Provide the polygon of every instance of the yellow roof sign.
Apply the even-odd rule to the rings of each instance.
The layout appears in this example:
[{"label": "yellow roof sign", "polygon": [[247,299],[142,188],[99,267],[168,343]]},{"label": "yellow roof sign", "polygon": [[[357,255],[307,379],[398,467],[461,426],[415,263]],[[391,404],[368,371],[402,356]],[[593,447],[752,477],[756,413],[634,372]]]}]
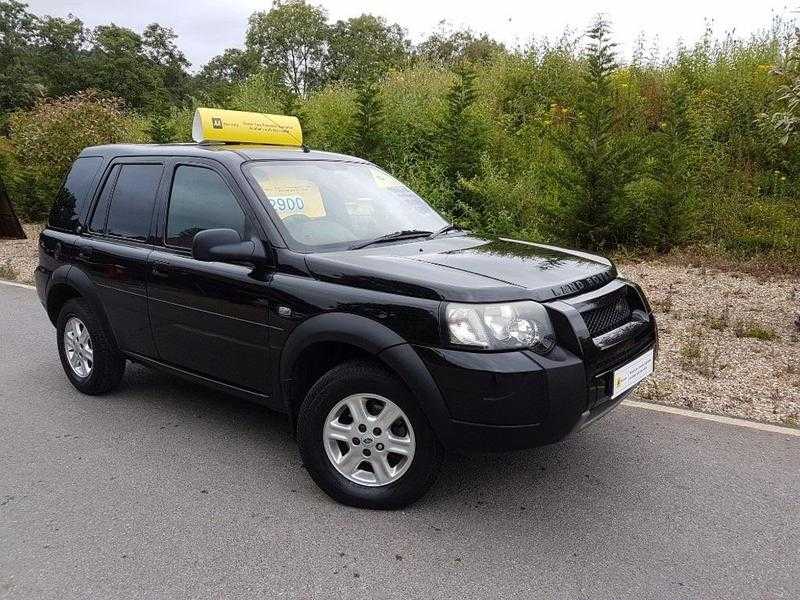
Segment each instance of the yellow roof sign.
[{"label": "yellow roof sign", "polygon": [[198,108],[195,113],[192,130],[192,137],[197,142],[236,142],[300,147],[303,143],[302,131],[298,118],[290,116],[243,112],[209,108]]}]

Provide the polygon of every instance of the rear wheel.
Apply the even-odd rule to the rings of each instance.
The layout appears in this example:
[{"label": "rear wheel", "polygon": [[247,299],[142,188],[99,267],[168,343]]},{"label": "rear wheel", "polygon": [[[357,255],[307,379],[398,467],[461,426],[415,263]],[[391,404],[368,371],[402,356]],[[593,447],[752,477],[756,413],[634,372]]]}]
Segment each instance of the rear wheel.
[{"label": "rear wheel", "polygon": [[332,497],[342,503],[358,507],[380,509],[397,509],[412,503],[423,495],[435,481],[443,456],[443,450],[414,398],[396,377],[378,365],[368,361],[358,360],[339,365],[324,375],[312,387],[301,407],[298,419],[298,438],[304,463],[315,482]]},{"label": "rear wheel", "polygon": [[60,311],[57,323],[57,340],[59,353],[63,368],[70,382],[81,392],[92,395],[106,393],[119,385],[125,369],[125,359],[117,349],[109,332],[84,299],[76,298],[66,302]]}]

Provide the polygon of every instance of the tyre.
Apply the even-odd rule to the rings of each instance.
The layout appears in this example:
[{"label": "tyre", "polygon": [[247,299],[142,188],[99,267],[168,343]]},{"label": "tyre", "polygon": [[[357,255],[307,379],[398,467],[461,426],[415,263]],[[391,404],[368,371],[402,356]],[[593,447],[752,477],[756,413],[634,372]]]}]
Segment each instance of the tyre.
[{"label": "tyre", "polygon": [[83,299],[75,298],[66,302],[60,311],[57,323],[57,344],[62,365],[69,380],[78,390],[86,394],[95,395],[110,391],[119,385],[125,369],[125,358],[117,349],[112,336],[100,319]]},{"label": "tyre", "polygon": [[297,427],[297,436],[304,465],[315,482],[330,496],[341,503],[361,508],[380,509],[397,509],[409,505],[425,494],[437,477],[444,451],[415,399],[400,380],[379,365],[365,360],[354,360],[337,366],[325,374],[312,386],[300,408]]}]

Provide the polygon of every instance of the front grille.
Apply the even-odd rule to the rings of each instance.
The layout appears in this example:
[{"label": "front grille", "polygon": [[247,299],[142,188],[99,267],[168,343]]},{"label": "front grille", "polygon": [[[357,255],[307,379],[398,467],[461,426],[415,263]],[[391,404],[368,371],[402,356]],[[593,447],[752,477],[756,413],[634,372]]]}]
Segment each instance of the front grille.
[{"label": "front grille", "polygon": [[599,352],[587,366],[589,377],[588,402],[590,407],[600,405],[611,400],[613,371],[640,356],[650,349],[654,347],[655,341],[654,329],[645,328],[640,336],[630,340],[619,347]]},{"label": "front grille", "polygon": [[613,330],[630,321],[631,319],[631,308],[624,288],[620,292],[599,298],[594,306],[585,312],[582,312],[582,316],[592,337],[596,337]]},{"label": "front grille", "polygon": [[655,337],[651,330],[645,334],[633,339],[617,348],[598,353],[589,366],[589,374],[602,374],[620,367],[647,351],[655,342]]}]

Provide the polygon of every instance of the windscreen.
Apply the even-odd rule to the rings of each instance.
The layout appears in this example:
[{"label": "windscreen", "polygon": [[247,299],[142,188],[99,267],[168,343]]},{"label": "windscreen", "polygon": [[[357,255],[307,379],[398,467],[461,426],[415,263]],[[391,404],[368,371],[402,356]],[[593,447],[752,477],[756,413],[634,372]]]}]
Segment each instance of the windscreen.
[{"label": "windscreen", "polygon": [[248,163],[246,169],[263,194],[262,199],[276,215],[293,241],[312,250],[343,248],[384,235],[407,230],[435,231],[446,225],[446,221],[415,193],[395,178],[374,166],[365,164],[328,161],[265,161]]}]

